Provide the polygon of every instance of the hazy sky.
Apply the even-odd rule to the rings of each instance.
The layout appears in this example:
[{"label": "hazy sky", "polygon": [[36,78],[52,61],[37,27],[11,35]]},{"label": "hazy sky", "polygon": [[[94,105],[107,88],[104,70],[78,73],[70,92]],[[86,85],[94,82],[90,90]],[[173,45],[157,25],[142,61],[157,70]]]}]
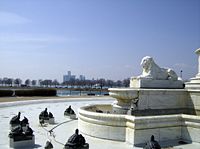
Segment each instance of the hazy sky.
[{"label": "hazy sky", "polygon": [[88,79],[95,78],[103,78],[115,80],[127,78],[141,73],[140,61],[143,57],[148,55],[153,57],[157,64],[163,67],[173,68],[179,76],[181,70],[183,70],[183,78],[187,79],[195,76],[197,72],[197,57],[194,51],[200,47],[200,0],[0,0],[0,78],[7,77],[27,79],[57,79],[61,81],[64,74],[70,69],[74,75],[84,74]]}]

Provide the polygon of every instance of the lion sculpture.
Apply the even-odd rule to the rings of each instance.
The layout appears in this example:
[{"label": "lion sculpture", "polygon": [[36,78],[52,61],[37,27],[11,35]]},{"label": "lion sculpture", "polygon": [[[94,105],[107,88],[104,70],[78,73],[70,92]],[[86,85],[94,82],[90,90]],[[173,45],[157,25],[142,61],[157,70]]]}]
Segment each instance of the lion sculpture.
[{"label": "lion sculpture", "polygon": [[141,64],[143,70],[142,73],[143,74],[138,77],[141,78],[146,78],[156,80],[174,80],[174,81],[178,80],[178,77],[176,73],[171,69],[161,68],[154,62],[153,58],[149,56],[146,56],[142,59]]}]

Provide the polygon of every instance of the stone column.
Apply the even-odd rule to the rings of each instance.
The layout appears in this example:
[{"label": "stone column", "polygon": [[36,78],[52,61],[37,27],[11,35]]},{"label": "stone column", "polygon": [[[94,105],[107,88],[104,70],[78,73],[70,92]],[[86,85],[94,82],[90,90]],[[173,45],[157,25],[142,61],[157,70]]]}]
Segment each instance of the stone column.
[{"label": "stone column", "polygon": [[198,56],[198,71],[197,75],[193,78],[190,79],[190,81],[185,83],[185,88],[190,89],[196,89],[200,90],[200,48],[195,51],[195,52]]},{"label": "stone column", "polygon": [[200,75],[200,48],[195,51],[195,52],[198,56],[198,73],[196,77],[198,77],[199,79]]}]

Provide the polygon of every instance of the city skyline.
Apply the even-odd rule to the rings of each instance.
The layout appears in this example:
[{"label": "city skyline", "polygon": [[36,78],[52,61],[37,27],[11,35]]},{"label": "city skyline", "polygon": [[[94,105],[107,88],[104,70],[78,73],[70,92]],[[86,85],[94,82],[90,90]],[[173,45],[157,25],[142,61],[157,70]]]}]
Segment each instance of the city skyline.
[{"label": "city skyline", "polygon": [[[0,78],[0,84],[2,84],[2,80],[4,85],[7,84],[15,84],[13,83],[17,80],[20,80],[21,83],[19,84],[25,84],[26,81],[31,81],[29,82],[34,81],[38,82],[42,81],[47,80],[54,82],[52,81],[58,81],[58,83],[61,84],[66,82],[75,81],[86,81],[90,80],[90,81],[94,80],[98,81],[96,80],[102,80],[102,79],[106,81],[114,81],[114,80],[110,80],[105,78],[86,78],[86,76],[82,74],[74,74],[69,70],[68,69],[67,73],[63,74],[63,79],[60,81],[59,82],[55,77],[54,79],[42,78],[34,80],[35,79],[29,78],[24,79],[20,78],[12,78],[4,76],[5,77]],[[129,78],[125,78],[122,80],[116,80],[117,81],[122,81],[127,79]]]},{"label": "city skyline", "polygon": [[52,0],[30,0],[10,1],[2,0],[0,3],[0,61],[0,78],[6,77],[10,78],[33,79],[57,79],[62,82],[63,76],[69,69],[75,74],[83,74],[88,78],[102,78],[114,80],[120,80],[141,74],[141,69],[140,62],[143,57],[148,55],[153,57],[159,66],[172,68],[180,76],[182,71],[183,79],[188,79],[195,76],[197,72],[197,59],[194,51],[200,47],[200,0],[168,0],[170,1],[146,0],[128,0],[124,1],[120,0],[90,0],[82,1],[60,0],[56,1]]}]

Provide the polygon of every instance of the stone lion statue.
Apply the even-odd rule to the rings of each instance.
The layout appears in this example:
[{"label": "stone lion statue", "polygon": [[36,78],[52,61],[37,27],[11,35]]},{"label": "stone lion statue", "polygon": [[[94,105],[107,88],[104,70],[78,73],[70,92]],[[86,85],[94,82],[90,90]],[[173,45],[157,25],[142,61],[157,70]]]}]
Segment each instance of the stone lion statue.
[{"label": "stone lion statue", "polygon": [[171,69],[162,68],[157,65],[154,61],[152,57],[148,56],[146,56],[142,59],[141,64],[143,70],[142,73],[143,74],[138,77],[141,78],[148,78],[156,80],[178,80],[178,77],[176,73]]}]

